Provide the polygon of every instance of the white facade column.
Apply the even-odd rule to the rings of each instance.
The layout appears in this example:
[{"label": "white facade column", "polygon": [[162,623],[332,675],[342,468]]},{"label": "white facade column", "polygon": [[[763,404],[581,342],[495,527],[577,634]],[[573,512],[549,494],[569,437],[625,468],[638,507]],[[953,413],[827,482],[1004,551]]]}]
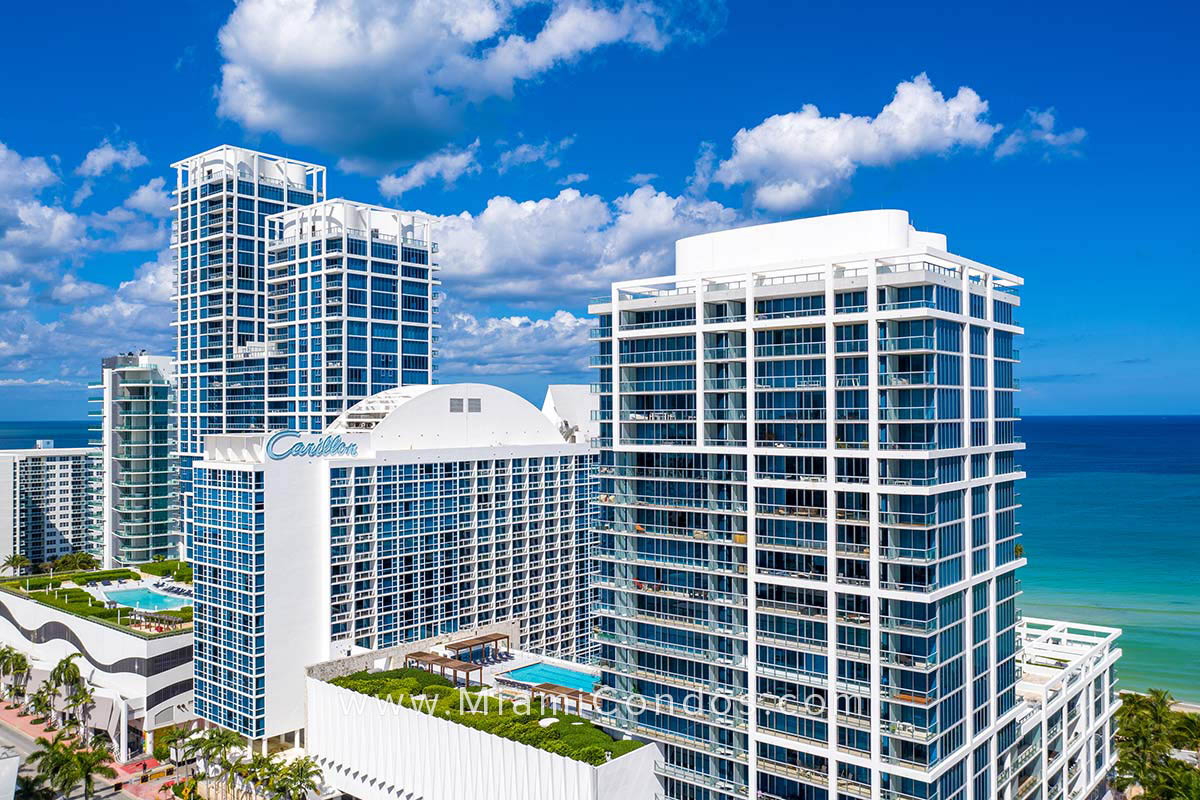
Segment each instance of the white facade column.
[{"label": "white facade column", "polygon": [[118,745],[119,761],[123,763],[128,761],[130,757],[129,749],[128,734],[129,719],[128,718],[128,705],[124,698],[119,697],[118,700],[120,707],[120,727],[118,739]]}]

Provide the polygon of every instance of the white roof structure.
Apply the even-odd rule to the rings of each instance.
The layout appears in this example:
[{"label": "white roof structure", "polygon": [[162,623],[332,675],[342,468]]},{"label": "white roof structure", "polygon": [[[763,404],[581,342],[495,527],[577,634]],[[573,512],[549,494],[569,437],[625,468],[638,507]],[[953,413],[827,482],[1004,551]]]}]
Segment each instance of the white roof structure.
[{"label": "white roof structure", "polygon": [[464,383],[444,385],[411,385],[385,391],[363,400],[346,411],[325,429],[324,434],[370,433],[372,450],[380,451],[410,449],[432,449],[513,445],[561,445],[563,441],[556,424],[525,399],[500,387],[483,384]]},{"label": "white roof structure", "polygon": [[552,384],[548,386],[541,412],[558,426],[563,438],[571,442],[588,443],[592,437],[599,436],[599,422],[592,419],[592,411],[598,409],[598,397],[592,394],[587,384]]},{"label": "white roof structure", "polygon": [[815,259],[837,257],[849,254],[927,246],[946,250],[946,235],[919,231],[911,226],[908,211],[888,209],[834,214],[724,230],[684,238],[676,241],[676,274],[693,275],[719,270],[755,269],[791,263],[799,259]]}]

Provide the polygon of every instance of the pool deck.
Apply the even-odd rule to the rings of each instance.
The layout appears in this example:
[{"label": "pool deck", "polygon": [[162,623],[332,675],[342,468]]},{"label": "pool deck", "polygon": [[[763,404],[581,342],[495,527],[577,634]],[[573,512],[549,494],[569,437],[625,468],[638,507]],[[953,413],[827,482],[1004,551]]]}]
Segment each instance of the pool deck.
[{"label": "pool deck", "polygon": [[110,599],[106,594],[111,591],[123,591],[146,590],[180,602],[179,606],[171,606],[169,610],[176,610],[185,606],[194,604],[193,597],[162,591],[167,586],[185,586],[166,579],[158,578],[147,578],[142,580],[129,580],[117,582],[112,582],[108,585],[94,584],[85,585],[80,587],[101,602],[117,602]]}]

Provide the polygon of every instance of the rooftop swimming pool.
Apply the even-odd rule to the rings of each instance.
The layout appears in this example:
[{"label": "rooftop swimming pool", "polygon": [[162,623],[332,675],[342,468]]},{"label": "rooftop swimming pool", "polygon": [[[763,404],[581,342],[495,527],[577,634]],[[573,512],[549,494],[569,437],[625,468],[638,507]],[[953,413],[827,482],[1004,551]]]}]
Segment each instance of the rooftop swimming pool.
[{"label": "rooftop swimming pool", "polygon": [[588,673],[558,666],[543,662],[534,664],[501,674],[501,676],[532,685],[544,683],[549,683],[586,692],[592,692],[599,681],[598,677]]},{"label": "rooftop swimming pool", "polygon": [[193,604],[192,600],[185,598],[172,596],[144,588],[134,588],[132,589],[111,590],[103,592],[106,598],[121,605],[144,611],[159,611],[176,609]]}]

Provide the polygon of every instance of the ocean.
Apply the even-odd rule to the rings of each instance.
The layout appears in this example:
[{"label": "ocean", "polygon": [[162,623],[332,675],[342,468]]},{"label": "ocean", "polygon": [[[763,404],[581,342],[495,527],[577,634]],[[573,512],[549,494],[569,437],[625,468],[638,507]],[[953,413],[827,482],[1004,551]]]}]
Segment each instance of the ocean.
[{"label": "ocean", "polygon": [[[1018,426],[1029,448],[1018,457],[1029,477],[1019,484],[1023,545],[1030,564],[1020,573],[1024,594],[1020,601],[1026,615],[1121,627],[1124,656],[1118,666],[1121,689],[1167,688],[1180,699],[1200,700],[1200,417],[1030,417]],[[84,446],[88,439],[87,422],[0,422],[0,449],[32,446],[35,438],[52,438],[58,446]]]},{"label": "ocean", "polygon": [[1019,601],[1027,616],[1074,620],[1121,628],[1123,657],[1117,666],[1121,689],[1168,688],[1177,698],[1200,702],[1200,417],[1043,417],[1024,419],[1018,427],[1029,448],[1017,457],[1029,477],[1018,485],[1023,544],[1029,565],[1019,573],[1025,593]]}]

